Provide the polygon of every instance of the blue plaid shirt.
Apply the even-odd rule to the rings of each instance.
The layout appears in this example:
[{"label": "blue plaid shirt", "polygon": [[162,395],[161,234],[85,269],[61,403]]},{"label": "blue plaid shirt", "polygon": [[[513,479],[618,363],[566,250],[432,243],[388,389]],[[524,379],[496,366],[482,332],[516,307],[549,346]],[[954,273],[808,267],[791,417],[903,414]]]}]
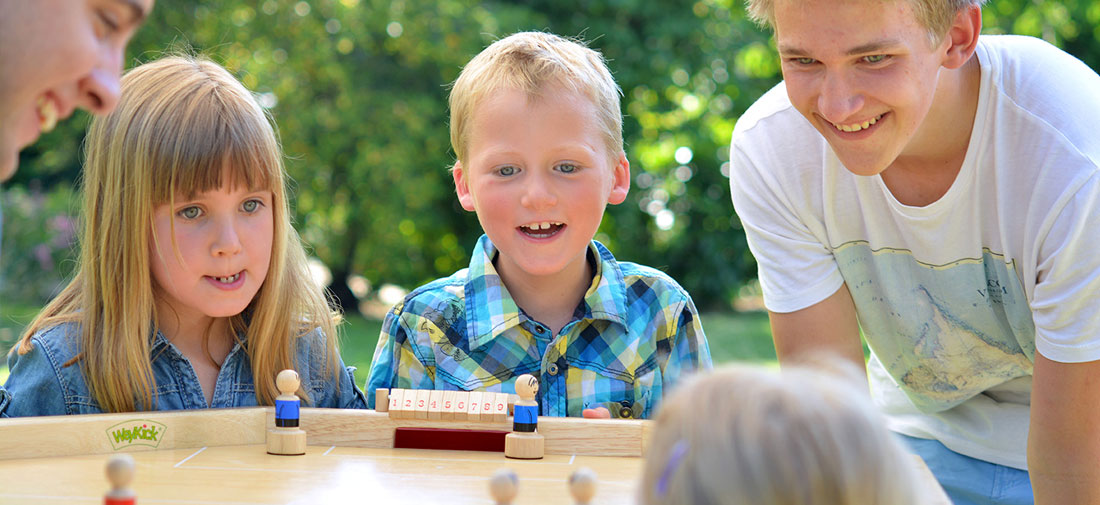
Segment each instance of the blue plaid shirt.
[{"label": "blue plaid shirt", "polygon": [[436,389],[514,393],[515,377],[527,373],[539,378],[539,415],[580,417],[584,408],[607,407],[614,417],[648,419],[665,391],[691,371],[711,368],[711,357],[695,306],[687,292],[670,277],[655,269],[627,262],[619,263],[603,245],[595,241],[590,244],[588,258],[596,267],[591,286],[575,310],[573,319],[556,335],[517,306],[492,264],[496,249],[486,236],[482,236],[473,252],[470,267],[416,289],[386,315],[366,387],[369,407],[373,408],[375,388]]}]

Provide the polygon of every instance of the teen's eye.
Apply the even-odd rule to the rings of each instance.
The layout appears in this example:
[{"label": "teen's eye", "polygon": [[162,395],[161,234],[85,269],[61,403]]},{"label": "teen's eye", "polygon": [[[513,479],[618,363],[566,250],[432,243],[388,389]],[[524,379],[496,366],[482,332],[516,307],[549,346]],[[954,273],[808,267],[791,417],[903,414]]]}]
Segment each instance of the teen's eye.
[{"label": "teen's eye", "polygon": [[114,13],[104,10],[97,10],[97,16],[103,24],[107,27],[110,32],[117,32],[121,29],[121,24]]},{"label": "teen's eye", "polygon": [[250,213],[257,211],[263,204],[263,202],[257,199],[251,199],[246,201],[242,204],[242,208],[245,212]]},{"label": "teen's eye", "polygon": [[178,215],[188,220],[195,219],[201,216],[202,212],[200,208],[195,206],[194,206],[184,208],[177,212]]},{"label": "teen's eye", "polygon": [[565,173],[572,173],[576,172],[579,168],[575,164],[569,163],[562,163],[557,166],[558,171]]},{"label": "teen's eye", "polygon": [[870,55],[863,57],[863,60],[868,63],[879,63],[884,61],[888,58],[887,55],[877,54],[879,55]]},{"label": "teen's eye", "polygon": [[799,65],[807,66],[816,63],[815,59],[807,57],[795,57],[788,60]]},{"label": "teen's eye", "polygon": [[497,173],[502,176],[510,176],[515,175],[518,171],[517,167],[505,165],[497,169]]}]

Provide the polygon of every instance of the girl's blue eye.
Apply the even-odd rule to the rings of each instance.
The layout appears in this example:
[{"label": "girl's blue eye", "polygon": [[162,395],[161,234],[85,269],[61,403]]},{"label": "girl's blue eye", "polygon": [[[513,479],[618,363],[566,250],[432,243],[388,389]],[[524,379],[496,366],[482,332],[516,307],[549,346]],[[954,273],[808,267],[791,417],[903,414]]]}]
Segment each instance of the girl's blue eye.
[{"label": "girl's blue eye", "polygon": [[201,210],[197,207],[191,206],[193,207],[187,207],[179,211],[177,214],[186,219],[195,219],[201,215]]},{"label": "girl's blue eye", "polygon": [[504,166],[498,169],[498,173],[503,176],[510,176],[515,174],[516,168],[512,166]]},{"label": "girl's blue eye", "polygon": [[558,171],[565,173],[573,173],[579,169],[575,164],[567,163],[563,163],[558,166]]},{"label": "girl's blue eye", "polygon": [[261,204],[260,200],[256,200],[252,199],[254,200],[249,200],[243,203],[242,207],[244,211],[250,213],[254,212],[258,209]]}]

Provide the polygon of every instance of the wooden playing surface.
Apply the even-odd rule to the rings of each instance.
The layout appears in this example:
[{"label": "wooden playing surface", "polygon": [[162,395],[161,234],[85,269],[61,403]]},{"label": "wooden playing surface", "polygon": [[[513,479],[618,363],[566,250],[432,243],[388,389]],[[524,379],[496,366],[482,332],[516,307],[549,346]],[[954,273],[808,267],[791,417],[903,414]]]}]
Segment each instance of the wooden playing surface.
[{"label": "wooden playing surface", "polygon": [[[518,504],[570,504],[566,481],[570,473],[582,465],[592,468],[599,476],[597,504],[632,504],[636,475],[640,473],[641,458],[550,455],[535,461],[507,460],[499,453],[308,446],[305,456],[268,456],[263,445],[247,445],[154,451],[133,454],[136,464],[135,489],[139,503],[233,504],[440,503],[453,504],[490,504],[487,483],[493,472],[502,467],[512,468],[520,478]],[[0,475],[5,482],[0,488],[0,503],[27,504],[100,503],[108,485],[104,477],[105,455],[0,461]]]},{"label": "wooden playing surface", "polygon": [[[566,481],[571,472],[584,465],[598,474],[597,504],[634,504],[650,421],[539,418],[540,429],[546,436],[547,455],[543,460],[509,460],[500,453],[392,448],[394,427],[431,427],[486,428],[484,424],[393,419],[379,412],[302,408],[302,427],[309,435],[307,454],[300,456],[275,456],[266,454],[263,438],[274,417],[271,407],[201,411],[69,416],[0,420],[0,504],[100,503],[109,486],[103,472],[111,453],[128,452],[136,459],[135,490],[139,504],[303,504],[326,503],[405,503],[490,504],[487,480],[498,468],[513,468],[520,480],[517,504],[572,504]],[[929,473],[924,476],[938,495],[933,504],[950,504]],[[118,435],[130,428],[140,428],[127,433],[156,433],[148,439]],[[508,429],[506,423],[489,423],[489,429]]]}]

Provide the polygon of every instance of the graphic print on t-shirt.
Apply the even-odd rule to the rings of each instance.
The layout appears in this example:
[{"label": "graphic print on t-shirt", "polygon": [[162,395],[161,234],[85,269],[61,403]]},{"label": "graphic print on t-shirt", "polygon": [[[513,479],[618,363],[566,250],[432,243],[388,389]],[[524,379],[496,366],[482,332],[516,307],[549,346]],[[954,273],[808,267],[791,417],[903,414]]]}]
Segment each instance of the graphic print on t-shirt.
[{"label": "graphic print on t-shirt", "polygon": [[965,258],[940,266],[917,261],[909,250],[887,248],[872,250],[866,240],[844,243],[833,251],[843,277],[854,300],[862,330],[873,352],[916,407],[925,412],[937,412],[953,407],[991,387],[1031,373],[1035,330],[1030,310],[1013,262],[1006,262],[1003,256],[986,249],[980,258]]}]

